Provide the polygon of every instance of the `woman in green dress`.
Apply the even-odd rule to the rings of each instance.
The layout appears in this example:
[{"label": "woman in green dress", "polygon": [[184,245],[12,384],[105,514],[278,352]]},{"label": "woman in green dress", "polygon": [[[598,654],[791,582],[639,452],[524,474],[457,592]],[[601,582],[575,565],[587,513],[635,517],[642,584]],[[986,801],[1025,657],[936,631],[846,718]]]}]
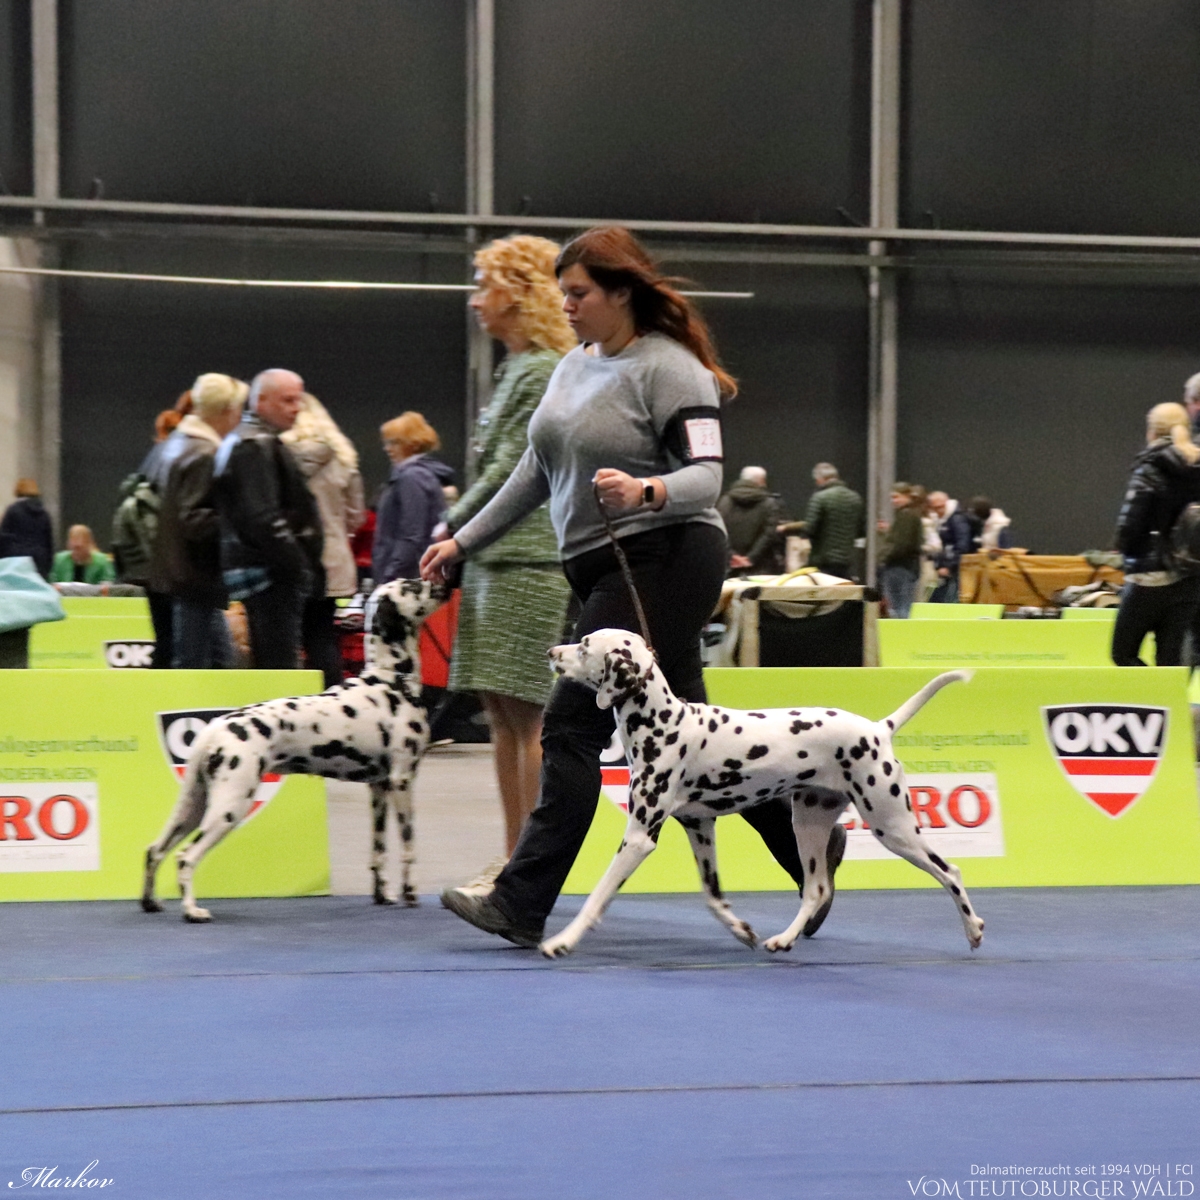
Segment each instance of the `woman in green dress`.
[{"label": "woman in green dress", "polygon": [[[505,816],[506,854],[470,885],[487,890],[514,847],[525,819],[536,803],[541,765],[541,716],[554,682],[546,661],[546,649],[561,641],[569,594],[547,508],[543,505],[526,520],[465,564],[458,629],[449,682],[451,690],[478,692],[490,723],[498,782]],[[561,356],[577,344],[563,311],[554,266],[559,247],[542,237],[518,236],[494,241],[475,255],[477,289],[469,303],[482,327],[508,351],[498,370],[492,401],[479,418],[473,447],[474,480],[446,517],[452,531],[462,526],[486,505],[505,482],[528,447],[527,425]]]}]

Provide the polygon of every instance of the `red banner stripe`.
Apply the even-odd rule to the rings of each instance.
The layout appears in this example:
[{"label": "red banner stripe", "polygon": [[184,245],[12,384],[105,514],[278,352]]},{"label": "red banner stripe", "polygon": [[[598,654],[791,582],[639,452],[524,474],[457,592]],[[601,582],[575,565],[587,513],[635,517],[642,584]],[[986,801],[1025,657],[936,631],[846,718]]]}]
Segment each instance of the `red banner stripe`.
[{"label": "red banner stripe", "polygon": [[628,767],[619,767],[615,768],[601,768],[602,785],[615,786],[628,786],[630,782],[630,773]]},{"label": "red banner stripe", "polygon": [[1153,774],[1157,765],[1158,759],[1080,758],[1065,758],[1061,760],[1068,775],[1077,776],[1084,775],[1107,776],[1148,776]]}]

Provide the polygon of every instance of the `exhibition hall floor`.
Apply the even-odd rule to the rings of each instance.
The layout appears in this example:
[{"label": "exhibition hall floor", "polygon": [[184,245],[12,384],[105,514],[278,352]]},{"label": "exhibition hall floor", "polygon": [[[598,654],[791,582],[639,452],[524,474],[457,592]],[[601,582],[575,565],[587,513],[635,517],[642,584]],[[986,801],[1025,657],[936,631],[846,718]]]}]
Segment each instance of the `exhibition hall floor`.
[{"label": "exhibition hall floor", "polygon": [[[951,903],[939,892],[842,892],[822,933],[776,959],[733,942],[692,895],[621,897],[572,958],[555,963],[472,930],[427,898],[419,909],[377,908],[358,895],[288,900],[213,900],[211,926],[186,926],[174,910],[148,917],[132,903],[6,904],[0,911],[5,952],[0,975],[5,1031],[0,1087],[0,1187],[56,1178],[113,1179],[105,1194],[145,1197],[659,1198],[892,1197],[947,1194],[972,1195],[1189,1195],[1175,1167],[1198,1162],[1200,888],[981,890],[973,896],[988,925],[983,949],[971,955]],[[735,897],[735,907],[763,934],[782,928],[795,912],[792,897],[760,893]],[[1105,1164],[1126,1165],[1122,1191],[1101,1191]],[[986,1166],[1030,1168],[1031,1175],[981,1175]],[[553,929],[580,904],[571,896],[555,910]]]}]

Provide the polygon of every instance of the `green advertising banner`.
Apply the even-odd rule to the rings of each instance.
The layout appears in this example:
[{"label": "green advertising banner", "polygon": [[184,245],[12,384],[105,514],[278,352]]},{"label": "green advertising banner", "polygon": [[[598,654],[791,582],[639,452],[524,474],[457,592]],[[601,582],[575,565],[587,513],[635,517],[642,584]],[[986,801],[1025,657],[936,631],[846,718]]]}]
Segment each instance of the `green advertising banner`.
[{"label": "green advertising banner", "polygon": [[143,616],[149,619],[150,613],[148,601],[144,596],[125,596],[121,597],[101,596],[63,596],[62,601],[63,607],[68,617],[75,616]]},{"label": "green advertising banner", "polygon": [[[144,849],[159,836],[178,795],[178,771],[198,730],[221,712],[270,698],[321,691],[321,675],[312,671],[11,671],[4,672],[0,714],[0,900],[133,899],[140,895]],[[305,776],[267,777],[257,792],[258,808],[203,860],[195,878],[198,897],[292,896],[327,893],[330,880],[323,781]],[[159,896],[176,897],[173,857],[159,871]]]},{"label": "green advertising banner", "polygon": [[[78,615],[70,612],[66,620],[35,625],[30,633],[29,666],[40,669],[92,669],[148,667],[153,648],[154,634],[148,613],[118,613],[114,615]],[[121,601],[102,601],[108,604]]]},{"label": "green advertising banner", "polygon": [[[1108,668],[978,669],[970,683],[949,685],[897,733],[893,746],[904,767],[925,843],[961,867],[968,886],[1068,886],[1200,883],[1200,820],[1190,711],[1183,668]],[[882,720],[937,673],[926,668],[709,669],[706,677],[712,702],[735,708],[830,706]],[[792,890],[793,885],[746,822],[733,815],[717,821],[718,866],[726,891]],[[886,852],[859,822],[853,808],[844,818],[849,832],[847,858],[838,875],[838,888],[904,888],[937,886],[928,875]],[[586,893],[596,884],[620,842],[625,820],[619,765],[608,763],[603,772],[607,792],[564,891]],[[696,870],[685,832],[668,820],[657,848],[625,887],[632,892],[697,891]]]}]

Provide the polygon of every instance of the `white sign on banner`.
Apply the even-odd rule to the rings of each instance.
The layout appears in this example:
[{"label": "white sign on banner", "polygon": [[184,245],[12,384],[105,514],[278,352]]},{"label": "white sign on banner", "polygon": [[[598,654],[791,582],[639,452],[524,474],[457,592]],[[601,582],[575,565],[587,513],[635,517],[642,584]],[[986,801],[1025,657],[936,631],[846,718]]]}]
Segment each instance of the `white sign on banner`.
[{"label": "white sign on banner", "polygon": [[[999,791],[995,774],[987,773],[907,774],[907,782],[914,814],[926,848],[947,859],[978,857],[1005,857],[1005,851]],[[895,857],[863,823],[854,807],[849,807],[841,818],[848,831],[846,859],[886,859]]]},{"label": "white sign on banner", "polygon": [[22,783],[0,788],[0,872],[96,871],[100,869],[98,784],[92,782]]}]

